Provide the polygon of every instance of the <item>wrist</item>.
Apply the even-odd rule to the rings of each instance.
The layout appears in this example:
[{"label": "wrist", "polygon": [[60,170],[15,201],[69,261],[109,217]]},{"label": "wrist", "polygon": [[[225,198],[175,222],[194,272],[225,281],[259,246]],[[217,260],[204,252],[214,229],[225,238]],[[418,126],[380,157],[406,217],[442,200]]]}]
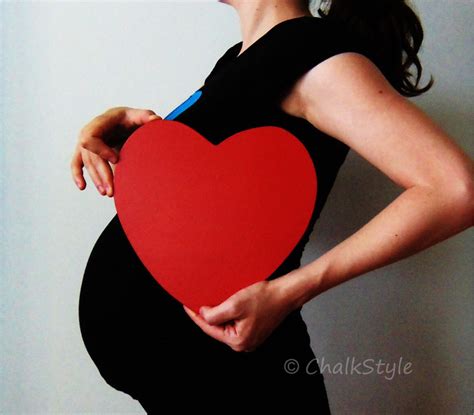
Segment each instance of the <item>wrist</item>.
[{"label": "wrist", "polygon": [[306,302],[312,299],[316,295],[318,282],[319,278],[308,271],[308,268],[302,267],[294,270],[278,278],[269,281],[272,285],[276,295],[279,301],[283,302],[286,306],[291,311],[303,306]]}]

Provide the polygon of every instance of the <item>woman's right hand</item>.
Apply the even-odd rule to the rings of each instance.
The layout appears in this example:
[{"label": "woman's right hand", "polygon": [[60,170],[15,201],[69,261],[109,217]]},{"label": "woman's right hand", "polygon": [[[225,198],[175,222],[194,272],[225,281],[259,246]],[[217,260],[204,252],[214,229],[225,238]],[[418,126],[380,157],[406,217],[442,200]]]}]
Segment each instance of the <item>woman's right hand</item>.
[{"label": "woman's right hand", "polygon": [[131,134],[140,126],[150,121],[162,118],[151,110],[126,107],[114,107],[95,117],[81,129],[71,162],[72,178],[80,190],[86,189],[86,182],[83,175],[83,165],[87,168],[89,174],[100,194],[112,197],[114,191],[113,182],[114,164],[118,162],[120,149]]}]

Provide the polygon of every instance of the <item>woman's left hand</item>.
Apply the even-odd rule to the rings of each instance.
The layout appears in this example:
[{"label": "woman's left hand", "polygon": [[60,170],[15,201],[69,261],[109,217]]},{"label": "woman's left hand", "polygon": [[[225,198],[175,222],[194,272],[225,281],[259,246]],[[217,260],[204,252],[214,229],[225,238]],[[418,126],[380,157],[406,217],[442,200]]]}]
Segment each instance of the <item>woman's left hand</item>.
[{"label": "woman's left hand", "polygon": [[212,307],[204,306],[200,308],[200,314],[196,314],[194,311],[183,305],[186,312],[203,331],[212,337],[226,344],[236,351],[243,351],[247,352],[255,350],[271,333],[292,309],[290,303],[283,294],[277,283],[278,279],[273,280],[266,280],[255,283],[238,291],[219,305]]}]

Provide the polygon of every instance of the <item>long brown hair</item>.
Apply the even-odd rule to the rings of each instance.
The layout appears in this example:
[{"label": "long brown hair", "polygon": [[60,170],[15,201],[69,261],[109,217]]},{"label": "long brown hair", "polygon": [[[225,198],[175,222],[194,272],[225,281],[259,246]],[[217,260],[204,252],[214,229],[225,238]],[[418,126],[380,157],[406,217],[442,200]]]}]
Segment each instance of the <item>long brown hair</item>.
[{"label": "long brown hair", "polygon": [[[395,89],[401,94],[408,97],[418,96],[430,89],[435,81],[431,75],[428,84],[423,87],[418,87],[422,72],[422,66],[417,55],[423,42],[424,34],[421,22],[418,16],[405,0],[321,0],[317,11],[320,17],[340,20],[353,33],[361,39],[370,49],[374,57],[374,61]],[[413,82],[414,75],[409,70],[413,64],[416,68],[416,76]],[[310,7],[311,0],[307,0],[307,6]]]}]

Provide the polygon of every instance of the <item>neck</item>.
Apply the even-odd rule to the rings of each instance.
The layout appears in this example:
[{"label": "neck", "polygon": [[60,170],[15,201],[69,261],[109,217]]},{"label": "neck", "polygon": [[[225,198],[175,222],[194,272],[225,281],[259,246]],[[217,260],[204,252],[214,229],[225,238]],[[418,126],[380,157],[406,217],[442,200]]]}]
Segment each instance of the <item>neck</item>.
[{"label": "neck", "polygon": [[239,55],[249,47],[254,42],[276,24],[285,20],[305,15],[312,16],[308,8],[304,6],[304,2],[295,0],[254,0],[250,1],[234,0],[220,0],[230,5],[236,10],[239,16],[242,40],[242,46]]}]

